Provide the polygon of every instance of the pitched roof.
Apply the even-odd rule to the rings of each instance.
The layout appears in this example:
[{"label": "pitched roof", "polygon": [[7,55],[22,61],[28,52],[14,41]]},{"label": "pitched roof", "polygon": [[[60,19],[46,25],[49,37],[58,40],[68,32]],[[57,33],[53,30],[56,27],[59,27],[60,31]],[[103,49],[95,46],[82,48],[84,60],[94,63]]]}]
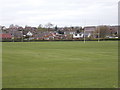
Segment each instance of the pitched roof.
[{"label": "pitched roof", "polygon": [[3,33],[5,34],[0,34],[0,38],[12,38],[12,35],[11,34]]}]

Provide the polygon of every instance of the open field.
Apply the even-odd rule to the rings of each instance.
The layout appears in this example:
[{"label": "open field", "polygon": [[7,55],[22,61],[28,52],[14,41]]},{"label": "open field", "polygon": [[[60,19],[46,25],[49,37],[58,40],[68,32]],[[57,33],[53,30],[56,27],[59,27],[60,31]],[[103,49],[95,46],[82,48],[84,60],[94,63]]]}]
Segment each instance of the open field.
[{"label": "open field", "polygon": [[4,42],[3,45],[3,88],[113,88],[117,87],[118,79],[118,49],[118,42],[116,41],[102,41],[98,43],[97,41],[89,41],[84,44],[81,40],[76,42],[22,42]]}]

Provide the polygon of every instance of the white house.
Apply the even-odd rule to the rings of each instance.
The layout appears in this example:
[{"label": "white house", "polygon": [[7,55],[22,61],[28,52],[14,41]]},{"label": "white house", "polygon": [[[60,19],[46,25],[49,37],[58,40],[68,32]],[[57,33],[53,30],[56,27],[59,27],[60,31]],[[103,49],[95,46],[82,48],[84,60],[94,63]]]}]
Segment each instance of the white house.
[{"label": "white house", "polygon": [[80,34],[73,34],[73,38],[83,38],[84,34],[82,34],[78,33]]},{"label": "white house", "polygon": [[33,35],[30,31],[25,35],[29,36],[33,36]]},{"label": "white house", "polygon": [[91,35],[90,33],[81,33],[77,34],[73,34],[73,38],[83,38],[84,36],[89,38]]}]

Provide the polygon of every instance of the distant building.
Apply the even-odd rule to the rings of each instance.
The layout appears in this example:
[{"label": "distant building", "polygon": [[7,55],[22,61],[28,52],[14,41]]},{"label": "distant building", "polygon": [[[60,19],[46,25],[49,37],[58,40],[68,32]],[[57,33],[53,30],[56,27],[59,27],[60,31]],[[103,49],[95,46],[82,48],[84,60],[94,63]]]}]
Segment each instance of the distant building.
[{"label": "distant building", "polygon": [[1,33],[0,36],[0,38],[5,39],[12,39],[12,35],[7,33]]},{"label": "distant building", "polygon": [[84,34],[80,34],[79,32],[79,34],[77,33],[75,34],[73,34],[73,38],[76,39],[74,38],[80,39],[78,38],[83,38]]},{"label": "distant building", "polygon": [[112,34],[116,34],[117,36],[118,32],[118,26],[110,26],[111,35]]},{"label": "distant building", "polygon": [[33,35],[30,31],[25,35],[29,36],[33,36]]},{"label": "distant building", "polygon": [[78,39],[86,37],[90,38],[89,37],[92,35],[89,33],[75,33],[77,34],[73,34],[73,39]]},{"label": "distant building", "polygon": [[88,27],[84,27],[85,34],[86,33],[93,33],[96,29],[96,27],[94,26],[90,26]]}]

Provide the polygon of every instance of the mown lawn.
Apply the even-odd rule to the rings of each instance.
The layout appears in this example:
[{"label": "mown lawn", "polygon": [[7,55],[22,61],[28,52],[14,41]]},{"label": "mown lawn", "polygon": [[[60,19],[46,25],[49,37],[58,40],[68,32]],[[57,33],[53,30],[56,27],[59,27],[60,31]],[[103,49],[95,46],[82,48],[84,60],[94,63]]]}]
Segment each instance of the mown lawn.
[{"label": "mown lawn", "polygon": [[102,41],[98,43],[97,41],[87,41],[85,44],[81,41],[75,41],[73,42],[4,42],[3,45],[3,88],[113,88],[117,87],[118,81],[118,42],[116,41]]}]

